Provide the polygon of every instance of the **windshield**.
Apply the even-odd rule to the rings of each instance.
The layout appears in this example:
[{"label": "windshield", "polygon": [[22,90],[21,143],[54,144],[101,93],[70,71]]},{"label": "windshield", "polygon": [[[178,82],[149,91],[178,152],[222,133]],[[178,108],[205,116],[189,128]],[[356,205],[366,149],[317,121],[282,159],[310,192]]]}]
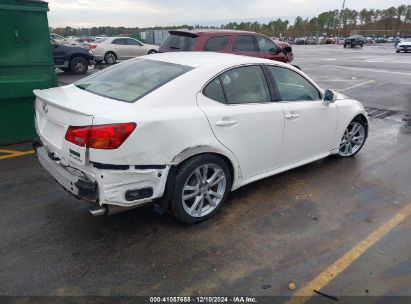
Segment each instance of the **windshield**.
[{"label": "windshield", "polygon": [[98,73],[91,77],[79,82],[75,84],[80,89],[103,96],[126,102],[133,102],[170,81],[192,69],[191,67],[163,62],[143,59],[137,59],[117,66]]},{"label": "windshield", "polygon": [[50,38],[50,42],[52,46],[60,46],[60,44],[56,41],[54,39]]},{"label": "windshield", "polygon": [[108,39],[106,38],[98,38],[100,39],[96,39],[93,43],[97,43],[97,44],[105,41],[106,40]]},{"label": "windshield", "polygon": [[171,34],[162,45],[161,47],[168,49],[176,50],[181,51],[192,51],[195,44],[197,40],[197,37],[182,35]]}]

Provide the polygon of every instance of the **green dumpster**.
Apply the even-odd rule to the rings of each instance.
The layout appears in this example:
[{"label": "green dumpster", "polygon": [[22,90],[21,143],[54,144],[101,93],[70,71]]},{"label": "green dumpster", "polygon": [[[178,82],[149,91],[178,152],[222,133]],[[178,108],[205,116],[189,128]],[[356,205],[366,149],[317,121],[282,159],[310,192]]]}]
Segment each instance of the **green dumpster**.
[{"label": "green dumpster", "polygon": [[34,112],[33,103],[34,99],[33,90],[53,87],[57,85],[50,41],[47,16],[48,4],[42,1],[18,0],[0,0],[0,35],[1,39],[0,58],[0,145],[31,140],[35,137],[34,122],[33,116]]}]

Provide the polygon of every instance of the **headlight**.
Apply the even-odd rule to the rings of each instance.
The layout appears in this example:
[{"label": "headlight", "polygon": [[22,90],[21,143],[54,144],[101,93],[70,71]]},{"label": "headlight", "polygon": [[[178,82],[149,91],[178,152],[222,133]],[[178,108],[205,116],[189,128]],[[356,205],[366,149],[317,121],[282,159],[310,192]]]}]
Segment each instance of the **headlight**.
[{"label": "headlight", "polygon": [[87,52],[91,55],[93,55],[93,54],[92,50],[90,50]]}]

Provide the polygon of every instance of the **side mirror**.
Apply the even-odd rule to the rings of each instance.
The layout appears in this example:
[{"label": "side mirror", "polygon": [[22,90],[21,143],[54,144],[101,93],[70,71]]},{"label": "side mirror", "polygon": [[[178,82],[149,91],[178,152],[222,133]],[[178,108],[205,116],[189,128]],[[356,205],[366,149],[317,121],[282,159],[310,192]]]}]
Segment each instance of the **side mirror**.
[{"label": "side mirror", "polygon": [[327,104],[334,103],[336,101],[337,97],[337,93],[335,91],[328,89],[327,88],[324,92],[323,98],[323,102]]}]

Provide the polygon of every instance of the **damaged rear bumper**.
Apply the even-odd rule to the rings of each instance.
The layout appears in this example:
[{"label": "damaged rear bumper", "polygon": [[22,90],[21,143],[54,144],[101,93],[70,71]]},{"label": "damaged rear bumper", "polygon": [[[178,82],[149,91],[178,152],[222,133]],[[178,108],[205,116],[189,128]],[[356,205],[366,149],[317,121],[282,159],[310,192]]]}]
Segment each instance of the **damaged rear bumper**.
[{"label": "damaged rear bumper", "polygon": [[171,166],[144,166],[144,168],[137,166],[128,166],[128,168],[113,168],[109,166],[96,168],[90,164],[86,166],[81,166],[75,165],[66,160],[54,157],[52,152],[47,151],[44,147],[37,147],[37,153],[39,161],[44,168],[52,175],[59,184],[69,192],[78,198],[97,203],[101,205],[113,205],[125,207],[131,207],[145,204],[163,196],[169,170]]}]

